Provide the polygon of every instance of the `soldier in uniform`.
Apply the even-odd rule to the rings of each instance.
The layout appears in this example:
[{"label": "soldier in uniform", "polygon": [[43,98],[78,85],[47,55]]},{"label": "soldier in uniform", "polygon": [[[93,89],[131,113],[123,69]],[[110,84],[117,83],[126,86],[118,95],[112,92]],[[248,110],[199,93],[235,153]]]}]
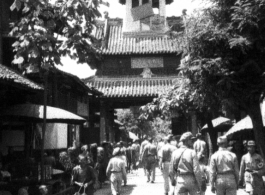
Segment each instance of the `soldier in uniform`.
[{"label": "soldier in uniform", "polygon": [[239,179],[239,184],[243,184],[243,179],[244,177],[245,181],[246,192],[250,194],[251,195],[264,195],[265,191],[262,176],[265,172],[264,170],[265,168],[263,159],[259,154],[255,153],[255,147],[256,145],[254,141],[248,141],[247,143],[247,147],[248,153],[243,156],[241,160],[240,170]]},{"label": "soldier in uniform", "polygon": [[[171,160],[169,169],[169,173],[171,177],[171,181],[173,186],[176,185],[175,194],[176,195],[185,194],[196,195],[201,192],[202,174],[199,164],[197,156],[195,152],[192,148],[193,144],[192,140],[193,136],[191,132],[186,132],[181,136],[180,141],[183,144],[178,149],[173,152]],[[177,185],[175,180],[175,179],[177,179]]]},{"label": "soldier in uniform", "polygon": [[169,182],[169,167],[171,160],[172,153],[178,148],[174,146],[169,143],[170,141],[170,140],[169,136],[168,136],[164,138],[164,144],[161,148],[160,151],[159,162],[159,166],[162,172],[164,181],[164,191],[165,195],[169,195],[167,194],[170,193],[170,195],[173,195],[174,191],[174,186],[170,186],[171,182]]},{"label": "soldier in uniform", "polygon": [[112,195],[120,195],[121,191],[122,180],[124,180],[124,185],[128,184],[127,183],[127,178],[126,174],[125,163],[121,156],[122,155],[121,151],[122,150],[118,147],[114,149],[113,154],[113,158],[109,161],[108,166],[106,171],[106,175],[110,178],[111,183],[111,187]]},{"label": "soldier in uniform", "polygon": [[206,143],[203,139],[202,141],[202,137],[201,133],[199,133],[196,135],[197,139],[194,144],[193,147],[196,153],[199,160],[200,161],[205,163],[206,155]]},{"label": "soldier in uniform", "polygon": [[151,176],[151,183],[154,183],[155,179],[155,171],[157,159],[158,159],[157,154],[157,150],[156,146],[151,142],[153,142],[152,138],[149,138],[149,143],[145,146],[143,151],[143,155],[142,159],[145,159],[146,163],[147,177],[147,182],[149,182]]},{"label": "soldier in uniform", "polygon": [[140,156],[139,160],[142,165],[143,165],[144,173],[146,176],[146,164],[145,159],[142,159],[143,153],[145,147],[149,142],[147,139],[147,137],[144,137],[144,141],[141,143],[140,150]]},{"label": "soldier in uniform", "polygon": [[226,136],[222,136],[218,138],[217,143],[219,147],[219,150],[212,155],[210,162],[210,178],[211,190],[214,194],[216,190],[217,195],[237,195],[239,172],[238,161],[236,155],[227,149],[228,143]]}]

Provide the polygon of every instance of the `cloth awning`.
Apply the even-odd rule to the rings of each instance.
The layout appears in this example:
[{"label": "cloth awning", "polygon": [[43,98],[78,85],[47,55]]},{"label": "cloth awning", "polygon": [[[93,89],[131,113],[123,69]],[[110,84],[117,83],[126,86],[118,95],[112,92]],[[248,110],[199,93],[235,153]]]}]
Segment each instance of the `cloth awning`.
[{"label": "cloth awning", "polygon": [[[218,118],[212,120],[213,128],[217,129],[218,132],[223,132],[228,130],[233,125],[232,122],[229,118],[222,117],[218,117]],[[202,131],[206,131],[208,130],[208,126],[207,124],[203,126],[201,130]]]},{"label": "cloth awning", "polygon": [[[18,104],[20,105],[15,105],[7,108],[1,113],[0,114],[0,118],[3,119],[16,119],[20,121],[42,122],[43,122],[43,105],[31,104]],[[87,120],[77,115],[63,109],[49,106],[47,106],[47,114],[46,118],[47,122],[65,123],[78,124],[83,123]]]},{"label": "cloth awning", "polygon": [[246,117],[242,119],[238,122],[230,129],[228,131],[226,134],[226,136],[230,137],[233,134],[240,131],[245,130],[252,130],[253,128],[253,124],[251,118],[248,116],[246,116]]},{"label": "cloth awning", "polygon": [[129,138],[133,140],[138,140],[139,139],[138,136],[133,133],[129,131]]}]

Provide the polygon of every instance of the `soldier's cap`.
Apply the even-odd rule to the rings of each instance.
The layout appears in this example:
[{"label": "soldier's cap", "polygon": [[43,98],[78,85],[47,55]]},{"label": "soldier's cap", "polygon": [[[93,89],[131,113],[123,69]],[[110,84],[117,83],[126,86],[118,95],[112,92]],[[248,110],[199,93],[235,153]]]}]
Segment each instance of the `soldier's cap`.
[{"label": "soldier's cap", "polygon": [[217,144],[221,144],[229,142],[228,141],[226,136],[220,136],[219,138],[218,136],[217,143]]},{"label": "soldier's cap", "polygon": [[186,132],[185,134],[184,132],[180,138],[180,142],[185,141],[191,139],[195,138],[194,137],[192,133],[190,132]]},{"label": "soldier's cap", "polygon": [[251,140],[247,142],[247,146],[256,146],[256,145],[255,141]]},{"label": "soldier's cap", "polygon": [[113,156],[116,156],[120,154],[120,148],[118,147],[114,149],[113,152]]}]

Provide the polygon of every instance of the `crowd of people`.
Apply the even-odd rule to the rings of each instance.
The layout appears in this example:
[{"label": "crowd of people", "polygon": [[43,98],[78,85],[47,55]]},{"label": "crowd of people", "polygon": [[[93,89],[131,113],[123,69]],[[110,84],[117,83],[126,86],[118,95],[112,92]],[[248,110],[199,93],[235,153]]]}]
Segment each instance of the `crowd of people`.
[{"label": "crowd of people", "polygon": [[[191,132],[187,132],[179,137],[170,135],[161,140],[157,143],[151,138],[145,137],[142,141],[134,140],[133,143],[126,143],[122,141],[114,143],[103,142],[99,147],[96,143],[79,147],[71,147],[66,151],[60,152],[58,161],[50,152],[45,153],[44,163],[63,170],[64,172],[62,179],[65,183],[69,182],[74,188],[76,195],[83,194],[92,195],[97,189],[101,188],[105,181],[110,181],[111,187],[112,195],[121,195],[121,185],[127,185],[127,174],[136,171],[140,165],[143,169],[148,182],[155,183],[156,167],[160,169],[162,173],[164,181],[164,195],[170,195],[191,194],[189,195],[205,194],[207,183],[211,186],[211,191],[219,195],[236,195],[237,191],[240,186],[245,186],[245,191],[251,195],[265,195],[265,190],[262,177],[265,173],[265,167],[263,158],[256,151],[256,146],[255,141],[246,141],[247,154],[243,155],[240,162],[232,149],[228,147],[228,139],[224,136],[219,137],[217,141],[219,148],[209,159],[206,143],[199,132],[195,138]],[[46,186],[39,186],[40,194],[45,195],[48,193]]]}]

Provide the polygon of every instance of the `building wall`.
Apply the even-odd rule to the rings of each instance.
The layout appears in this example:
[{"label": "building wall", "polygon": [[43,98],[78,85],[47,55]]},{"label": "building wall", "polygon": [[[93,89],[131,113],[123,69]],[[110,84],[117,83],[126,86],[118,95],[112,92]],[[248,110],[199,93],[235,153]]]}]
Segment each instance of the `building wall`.
[{"label": "building wall", "polygon": [[180,55],[176,56],[176,54],[168,55],[164,55],[160,54],[162,55],[156,55],[134,56],[106,56],[102,64],[101,69],[96,73],[100,76],[119,76],[119,77],[131,75],[134,76],[140,75],[143,71],[143,68],[132,68],[131,65],[131,59],[134,58],[138,58],[142,57],[143,58],[147,57],[150,58],[162,58],[163,60],[163,67],[155,68],[151,68],[152,73],[158,76],[175,75],[177,74],[177,68],[180,63]]}]

